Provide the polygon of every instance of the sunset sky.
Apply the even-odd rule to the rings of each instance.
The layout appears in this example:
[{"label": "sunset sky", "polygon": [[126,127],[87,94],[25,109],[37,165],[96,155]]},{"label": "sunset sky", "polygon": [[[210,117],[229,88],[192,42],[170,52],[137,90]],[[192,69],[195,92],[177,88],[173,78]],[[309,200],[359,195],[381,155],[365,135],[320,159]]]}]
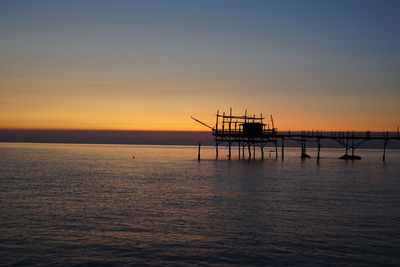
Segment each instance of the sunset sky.
[{"label": "sunset sky", "polygon": [[0,129],[72,129],[137,130],[208,130],[190,119],[191,115],[213,125],[216,110],[228,111],[230,106],[237,113],[273,114],[278,129],[367,130],[395,130],[400,123],[400,1],[350,1],[317,1],[195,0],[91,1],[18,1],[0,1]]}]

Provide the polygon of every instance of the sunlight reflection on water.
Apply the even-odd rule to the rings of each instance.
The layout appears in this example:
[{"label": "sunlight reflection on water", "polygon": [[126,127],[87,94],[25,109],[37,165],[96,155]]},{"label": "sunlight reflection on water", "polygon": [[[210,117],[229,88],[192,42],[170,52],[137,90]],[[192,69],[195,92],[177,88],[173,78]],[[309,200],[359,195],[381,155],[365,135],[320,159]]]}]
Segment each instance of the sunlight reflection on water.
[{"label": "sunlight reflection on water", "polygon": [[[287,149],[285,160],[270,158],[267,151],[265,160],[228,160],[222,155],[219,160],[214,160],[214,147],[202,147],[202,160],[197,162],[197,147],[170,146],[90,145],[54,144],[4,144],[0,145],[0,177],[1,203],[0,257],[2,264],[44,265],[65,263],[76,264],[114,264],[187,265],[218,265],[235,264],[239,265],[292,264],[399,264],[400,212],[400,152],[395,150],[389,151],[387,164],[381,162],[381,150],[359,150],[362,161],[348,162],[337,159],[344,152],[337,149],[323,149],[321,163],[317,165],[315,159],[300,161],[298,149]],[[315,156],[315,150],[309,149],[310,154]]]}]

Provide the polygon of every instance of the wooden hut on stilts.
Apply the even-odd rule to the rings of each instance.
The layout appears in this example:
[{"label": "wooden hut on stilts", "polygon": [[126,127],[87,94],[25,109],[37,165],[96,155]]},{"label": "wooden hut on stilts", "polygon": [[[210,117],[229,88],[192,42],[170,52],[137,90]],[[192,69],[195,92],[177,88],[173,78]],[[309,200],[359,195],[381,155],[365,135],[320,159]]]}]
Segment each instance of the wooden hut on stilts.
[{"label": "wooden hut on stilts", "polygon": [[264,123],[265,119],[261,113],[259,117],[255,115],[249,116],[246,109],[244,115],[233,115],[231,107],[228,114],[217,111],[215,127],[210,126],[191,116],[191,118],[212,130],[212,135],[214,136],[217,159],[219,155],[219,146],[226,146],[228,150],[228,159],[232,159],[232,149],[237,146],[238,154],[238,158],[245,158],[245,153],[247,149],[248,159],[256,158],[256,149],[260,148],[261,159],[264,159],[264,148],[270,143],[274,146],[276,158],[278,157],[277,129],[274,126],[273,118],[271,117],[270,123]]}]

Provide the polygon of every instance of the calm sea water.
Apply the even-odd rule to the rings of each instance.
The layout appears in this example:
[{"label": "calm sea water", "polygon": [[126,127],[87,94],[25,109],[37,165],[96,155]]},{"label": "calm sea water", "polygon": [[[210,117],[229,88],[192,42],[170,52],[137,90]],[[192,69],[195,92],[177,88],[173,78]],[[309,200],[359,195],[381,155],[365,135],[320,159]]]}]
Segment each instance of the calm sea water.
[{"label": "calm sea water", "polygon": [[[364,157],[361,161],[348,162],[337,159],[344,151],[336,149],[323,149],[321,163],[317,165],[315,159],[300,161],[298,149],[287,149],[285,161],[269,158],[268,150],[264,161],[228,160],[222,155],[219,160],[214,160],[214,148],[202,148],[203,161],[197,162],[197,147],[48,144],[23,144],[1,143],[0,151],[0,264],[9,265],[86,265],[222,265],[400,265],[400,151],[389,151],[387,163],[382,162],[382,151],[359,149],[358,154]],[[308,150],[313,156],[316,151]]]}]

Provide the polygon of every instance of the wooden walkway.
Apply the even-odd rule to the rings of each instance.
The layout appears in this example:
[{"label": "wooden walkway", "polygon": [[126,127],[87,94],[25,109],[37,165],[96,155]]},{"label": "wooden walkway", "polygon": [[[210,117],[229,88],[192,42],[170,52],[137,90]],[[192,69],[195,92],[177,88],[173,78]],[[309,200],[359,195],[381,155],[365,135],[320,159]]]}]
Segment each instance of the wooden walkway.
[{"label": "wooden walkway", "polygon": [[262,115],[258,116],[247,116],[247,110],[243,116],[233,116],[231,108],[229,115],[220,114],[217,110],[215,127],[212,127],[192,117],[192,119],[211,129],[212,134],[215,138],[216,156],[219,157],[219,146],[226,146],[228,149],[228,158],[231,159],[232,155],[232,147],[237,145],[239,158],[245,158],[246,150],[248,158],[255,158],[256,151],[256,147],[260,149],[261,153],[261,158],[264,158],[264,149],[269,143],[274,147],[275,157],[278,158],[278,147],[280,147],[282,160],[284,158],[285,146],[285,141],[290,140],[298,142],[301,147],[301,159],[310,158],[310,156],[306,153],[307,143],[314,142],[317,144],[317,161],[319,163],[321,146],[321,140],[326,139],[332,140],[343,146],[345,150],[345,154],[340,158],[345,159],[362,159],[355,154],[355,150],[365,143],[371,140],[382,140],[383,153],[382,160],[386,161],[386,152],[387,144],[393,140],[400,140],[399,130],[396,132],[384,132],[380,133],[367,131],[368,132],[340,131],[335,132],[313,131],[298,131],[294,132],[288,131],[279,131],[275,128],[272,115],[269,122],[265,124],[265,119]]}]

